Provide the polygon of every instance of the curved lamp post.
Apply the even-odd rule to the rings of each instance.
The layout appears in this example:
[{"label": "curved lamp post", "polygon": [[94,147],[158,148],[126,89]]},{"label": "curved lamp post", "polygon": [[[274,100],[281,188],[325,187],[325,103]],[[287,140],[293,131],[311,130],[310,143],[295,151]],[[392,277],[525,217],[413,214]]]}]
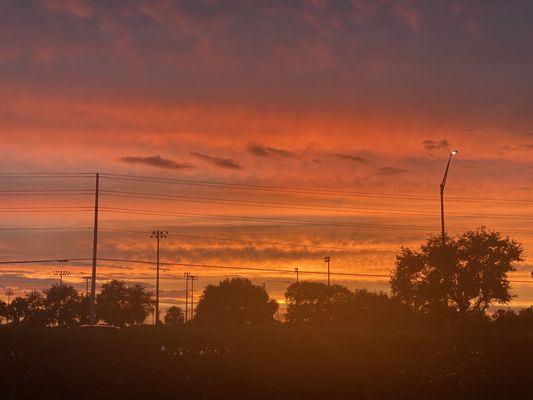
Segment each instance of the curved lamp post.
[{"label": "curved lamp post", "polygon": [[445,245],[445,233],[444,210],[444,193],[449,169],[452,157],[458,153],[458,150],[454,150],[450,152],[448,160],[444,174],[443,179],[440,185],[440,189],[441,211],[441,222],[442,238],[443,248]]}]

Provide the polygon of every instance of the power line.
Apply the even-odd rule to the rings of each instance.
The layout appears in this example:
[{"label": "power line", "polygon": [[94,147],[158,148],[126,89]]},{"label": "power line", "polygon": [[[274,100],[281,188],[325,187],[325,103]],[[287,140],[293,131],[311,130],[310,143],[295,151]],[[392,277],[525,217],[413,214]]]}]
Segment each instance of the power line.
[{"label": "power line", "polygon": [[87,261],[92,259],[86,258],[63,258],[61,259],[38,259],[22,260],[0,261],[0,265],[21,264],[26,264],[47,263],[68,263],[72,262]]},{"label": "power line", "polygon": [[95,173],[85,172],[0,172],[0,177],[8,176],[23,177],[41,176],[45,178],[50,177],[58,176],[62,177],[64,176],[71,177],[94,177]]},{"label": "power line", "polygon": [[[102,173],[102,176],[108,179],[131,181],[135,181],[184,185],[203,186],[251,190],[260,190],[282,192],[304,194],[339,195],[361,197],[374,197],[400,199],[423,200],[429,200],[433,201],[438,197],[420,195],[416,195],[392,193],[364,192],[345,191],[332,189],[324,189],[260,185],[233,183],[218,182],[169,178],[160,178],[134,175]],[[509,204],[533,204],[533,201],[527,200],[513,200],[496,198],[456,197],[450,197],[449,200],[465,202],[495,202]]]},{"label": "power line", "polygon": [[51,231],[72,230],[86,230],[93,229],[90,227],[0,227],[0,231]]},{"label": "power line", "polygon": [[[360,228],[376,228],[422,230],[435,230],[439,228],[435,226],[411,225],[383,224],[367,223],[349,223],[326,221],[322,221],[303,219],[296,219],[269,217],[257,217],[231,216],[212,214],[181,212],[174,212],[158,210],[153,210],[109,207],[102,207],[103,211],[114,213],[173,217],[174,216],[185,216],[193,218],[201,218],[244,221],[265,223],[266,222],[277,223],[313,225],[330,226]],[[516,233],[530,235],[533,231],[519,230],[505,230],[509,233]],[[452,227],[451,230],[467,230],[472,228],[464,227]]]},{"label": "power line", "polygon": [[[112,180],[135,181],[167,184],[190,185],[261,191],[270,191],[301,194],[309,194],[345,196],[364,197],[371,197],[414,200],[427,200],[434,201],[436,196],[393,193],[367,192],[361,192],[331,189],[323,189],[303,187],[294,187],[250,184],[183,179],[154,177],[146,176],[122,174],[106,173],[100,173],[101,177]],[[93,178],[96,173],[88,172],[4,172],[0,174],[0,178],[12,177],[17,178],[74,178],[78,177],[89,178]],[[513,200],[501,198],[457,197],[449,197],[450,201],[515,204],[533,204],[531,200]]]},{"label": "power line", "polygon": [[338,222],[338,223],[323,221],[315,221],[303,219],[300,220],[294,219],[267,217],[257,217],[231,216],[201,213],[179,212],[174,212],[158,210],[135,209],[127,208],[103,207],[101,209],[107,212],[127,214],[152,215],[159,216],[185,216],[197,218],[224,219],[255,222],[267,222],[299,224],[309,224],[333,226],[360,227],[377,227],[415,229],[421,229],[425,230],[430,229],[436,229],[435,227],[427,226],[390,225],[364,224],[351,224]]},{"label": "power line", "polygon": [[[270,272],[289,273],[294,274],[294,269],[284,269],[264,268],[245,266],[212,265],[208,264],[179,263],[175,262],[160,262],[161,265],[174,266],[192,267],[205,268],[220,269],[243,270],[262,272]],[[153,265],[154,261],[121,259],[117,258],[101,258],[98,260],[116,262],[122,262],[144,264],[149,264]],[[353,276],[366,277],[383,277],[390,278],[390,275],[380,274],[347,273],[337,272],[332,272],[331,275]],[[327,274],[327,272],[317,271],[305,271],[301,270],[298,272],[306,274],[318,274],[320,275]]]},{"label": "power line", "polygon": [[[273,272],[294,274],[294,269],[263,268],[246,266],[215,265],[209,264],[180,263],[174,262],[160,262],[161,265],[172,266],[205,268],[218,269],[241,270],[260,272]],[[93,260],[90,258],[66,258],[64,259],[52,259],[28,260],[0,261],[0,265],[19,264],[44,263],[59,262],[68,263]],[[137,264],[146,264],[153,265],[155,261],[125,259],[117,258],[98,258],[99,261],[132,263]],[[330,275],[343,276],[366,277],[373,277],[390,278],[390,275],[384,274],[356,273],[331,272]],[[299,270],[297,271],[300,273],[312,275],[327,275],[327,272],[321,271]],[[508,281],[512,283],[522,283],[533,284],[533,281],[513,280]]]},{"label": "power line", "polygon": [[[344,213],[351,212],[366,212],[395,215],[404,216],[435,216],[440,214],[436,212],[425,212],[397,209],[378,209],[347,207],[338,207],[318,205],[310,206],[277,202],[261,202],[255,201],[213,198],[193,196],[182,196],[153,195],[147,193],[118,191],[102,190],[101,193],[110,196],[128,198],[149,199],[175,201],[215,204],[236,204],[270,208],[275,207],[300,210],[340,212]],[[530,215],[510,214],[485,214],[463,213],[452,212],[448,215],[460,217],[481,218],[526,219],[533,219]]]}]

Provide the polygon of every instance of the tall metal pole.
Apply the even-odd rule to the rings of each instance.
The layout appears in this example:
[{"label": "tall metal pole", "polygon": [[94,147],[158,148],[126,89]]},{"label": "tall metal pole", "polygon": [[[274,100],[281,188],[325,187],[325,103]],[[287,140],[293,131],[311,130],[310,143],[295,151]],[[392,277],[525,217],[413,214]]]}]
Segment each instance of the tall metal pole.
[{"label": "tall metal pole", "polygon": [[91,296],[90,303],[89,324],[93,326],[96,322],[96,314],[95,310],[96,302],[96,278],[98,237],[98,217],[99,195],[99,173],[96,173],[95,199],[94,212],[93,252],[92,268],[91,283]]},{"label": "tall metal pole", "polygon": [[296,275],[296,282],[298,285],[299,281],[299,268],[297,267],[295,268],[294,268]]},{"label": "tall metal pole", "polygon": [[89,297],[89,286],[91,279],[91,277],[87,276],[81,278],[85,282],[86,286],[86,297]]},{"label": "tall metal pole", "polygon": [[191,284],[191,303],[190,320],[192,321],[194,318],[194,282],[197,278],[197,276],[192,275],[190,276]]},{"label": "tall metal pole", "polygon": [[185,292],[185,323],[189,322],[188,321],[188,298],[189,296],[188,291],[189,287],[188,284],[190,275],[187,271],[186,273],[184,273],[186,287]]},{"label": "tall metal pole", "polygon": [[330,258],[329,256],[324,258],[324,262],[328,263],[327,264],[327,280],[328,290],[330,287]]},{"label": "tall metal pole", "polygon": [[[441,235],[443,255],[444,257],[444,251],[446,247],[446,233],[445,228],[444,205],[444,195],[445,187],[449,170],[452,157],[458,153],[457,149],[450,152],[446,167],[442,181],[440,185],[441,216]],[[447,289],[445,286],[444,291],[444,310],[445,314],[444,318],[445,330],[447,333],[449,330],[449,323],[447,315],[448,303],[448,298]],[[443,279],[446,279],[445,274]],[[441,267],[444,269],[444,265]],[[442,271],[443,273],[446,271]]]},{"label": "tall metal pole", "polygon": [[[8,298],[8,302],[7,303],[8,307],[11,303],[11,296],[13,295],[13,291],[12,289],[8,287],[6,290],[6,294]],[[6,316],[7,323],[9,323],[10,322],[9,317],[9,313],[7,313]]]},{"label": "tall metal pole", "polygon": [[58,326],[62,327],[62,314],[63,306],[62,302],[63,292],[63,276],[71,274],[70,273],[70,271],[66,270],[57,270],[53,271],[53,275],[59,276],[60,283],[58,288],[59,292],[59,300],[57,316],[58,320]]},{"label": "tall metal pole", "polygon": [[8,300],[7,304],[9,307],[10,303],[11,297],[13,294],[13,290],[11,288],[7,288],[6,291],[6,295],[8,296]]},{"label": "tall metal pole", "polygon": [[157,252],[156,256],[157,260],[156,271],[156,301],[155,320],[155,324],[158,325],[160,324],[159,311],[159,291],[160,269],[160,237],[159,232],[158,230],[157,239]]}]

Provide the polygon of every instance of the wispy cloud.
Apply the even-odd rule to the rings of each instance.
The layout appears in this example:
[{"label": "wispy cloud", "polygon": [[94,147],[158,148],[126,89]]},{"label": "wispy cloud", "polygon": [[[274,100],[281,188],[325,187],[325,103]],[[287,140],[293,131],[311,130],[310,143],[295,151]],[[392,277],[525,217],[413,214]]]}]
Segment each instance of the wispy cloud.
[{"label": "wispy cloud", "polygon": [[447,139],[443,139],[438,141],[429,139],[423,141],[424,148],[429,151],[437,150],[442,149],[449,148],[450,144]]},{"label": "wispy cloud", "polygon": [[509,152],[524,151],[532,151],[533,149],[533,144],[520,144],[516,146],[511,146],[507,145],[502,148],[502,150]]},{"label": "wispy cloud", "polygon": [[234,160],[230,159],[216,157],[208,155],[203,154],[198,152],[191,152],[192,156],[209,163],[223,168],[234,169],[244,169],[239,163]]},{"label": "wispy cloud", "polygon": [[386,166],[388,167],[382,167],[376,170],[375,173],[377,175],[382,175],[386,176],[402,174],[409,172],[408,170],[401,168],[396,167],[392,167]]},{"label": "wispy cloud", "polygon": [[350,155],[344,154],[337,154],[337,156],[339,160],[350,161],[360,163],[368,163],[368,160],[359,156]]},{"label": "wispy cloud", "polygon": [[265,146],[259,144],[253,143],[249,143],[247,147],[247,151],[252,154],[259,157],[263,157],[277,159],[295,159],[302,158],[300,154],[289,150],[276,148],[275,147]]},{"label": "wispy cloud", "polygon": [[176,170],[183,169],[193,168],[192,164],[185,162],[177,162],[171,159],[164,158],[158,155],[153,156],[127,156],[119,158],[119,161],[132,164],[139,164],[159,168]]}]

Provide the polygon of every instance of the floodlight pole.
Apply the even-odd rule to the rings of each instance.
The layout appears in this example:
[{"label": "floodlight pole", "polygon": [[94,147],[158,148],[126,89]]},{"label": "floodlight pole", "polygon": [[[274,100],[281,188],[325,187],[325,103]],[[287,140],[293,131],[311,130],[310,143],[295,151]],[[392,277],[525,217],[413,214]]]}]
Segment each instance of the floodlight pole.
[{"label": "floodlight pole", "polygon": [[189,278],[191,281],[191,291],[190,310],[190,320],[193,321],[194,319],[194,281],[197,280],[198,277],[193,275],[190,275]]}]

